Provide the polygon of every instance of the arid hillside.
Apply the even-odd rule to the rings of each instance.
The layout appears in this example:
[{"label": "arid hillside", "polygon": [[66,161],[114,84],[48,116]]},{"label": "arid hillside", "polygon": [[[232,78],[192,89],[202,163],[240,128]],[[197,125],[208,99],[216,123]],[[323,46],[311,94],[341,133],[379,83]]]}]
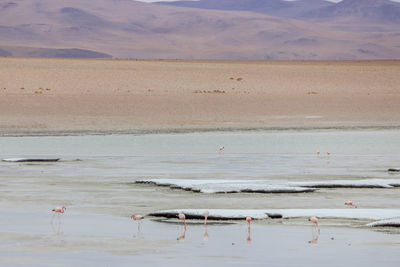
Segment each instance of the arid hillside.
[{"label": "arid hillside", "polygon": [[[271,12],[256,12],[248,7],[235,10],[217,10],[145,3],[128,0],[100,0],[96,1],[80,0],[54,1],[50,0],[0,0],[0,56],[44,57],[100,57],[167,59],[347,59],[400,59],[400,29],[395,22],[387,18],[386,21],[358,19],[361,15],[347,16],[342,3],[334,5],[316,0],[303,0],[282,9],[281,5],[289,5],[278,0],[274,1],[277,5],[268,7]],[[375,7],[374,1],[366,1],[366,6]],[[315,19],[304,18],[305,14],[312,14]],[[326,16],[324,12],[329,12],[333,16]],[[63,49],[58,52],[53,49]]]}]

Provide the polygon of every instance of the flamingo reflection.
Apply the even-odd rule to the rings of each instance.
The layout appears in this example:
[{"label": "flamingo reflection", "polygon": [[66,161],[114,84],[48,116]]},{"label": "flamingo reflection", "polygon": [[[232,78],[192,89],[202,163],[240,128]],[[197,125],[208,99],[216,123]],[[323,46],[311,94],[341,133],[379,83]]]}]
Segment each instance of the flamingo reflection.
[{"label": "flamingo reflection", "polygon": [[178,236],[178,239],[177,237],[178,242],[184,242],[186,233],[186,226],[182,235]]},{"label": "flamingo reflection", "polygon": [[205,224],[204,229],[204,236],[203,237],[204,241],[208,241],[209,237],[207,230],[207,226]]},{"label": "flamingo reflection", "polygon": [[307,242],[309,243],[309,244],[314,246],[317,245],[320,234],[320,231],[314,231],[314,227],[313,229],[312,235],[313,239]]}]

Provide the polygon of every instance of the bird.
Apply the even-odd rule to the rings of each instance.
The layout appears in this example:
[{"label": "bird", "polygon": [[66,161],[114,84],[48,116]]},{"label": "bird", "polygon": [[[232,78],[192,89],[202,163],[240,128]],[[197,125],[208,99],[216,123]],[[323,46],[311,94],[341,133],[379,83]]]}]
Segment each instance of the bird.
[{"label": "bird", "polygon": [[329,152],[327,152],[327,156],[330,156],[331,153]]},{"label": "bird", "polygon": [[252,220],[253,219],[249,216],[247,217],[246,218],[246,222],[247,220],[249,231],[250,229],[250,224]]},{"label": "bird", "polygon": [[311,217],[307,220],[313,223],[318,230],[318,234],[320,231],[320,229],[318,224],[318,220],[317,218],[313,216],[314,217]]},{"label": "bird", "polygon": [[145,218],[143,217],[145,216],[139,215],[138,215],[132,214],[131,217],[134,221],[140,221]]},{"label": "bird", "polygon": [[137,221],[138,221],[138,232],[140,232],[140,228],[141,220],[145,219],[144,218],[144,216],[140,215],[138,215],[132,214],[131,217],[132,220]]},{"label": "bird", "polygon": [[204,225],[208,224],[207,223],[207,219],[209,215],[209,211],[207,210],[206,209],[203,213],[204,217]]},{"label": "bird", "polygon": [[183,220],[185,228],[186,231],[186,218],[185,214],[181,213],[179,213],[178,216],[179,220]]},{"label": "bird", "polygon": [[252,220],[253,219],[249,216],[245,218],[247,219],[246,220],[248,224],[248,236],[246,240],[247,240],[247,243],[251,243],[250,230],[250,224]]},{"label": "bird", "polygon": [[57,207],[51,210],[54,212],[51,222],[52,225],[55,215],[57,214],[59,218],[59,215],[65,212],[66,208],[64,205],[60,207]]},{"label": "bird", "polygon": [[351,201],[348,201],[344,203],[346,206],[349,206],[357,208],[357,205],[355,204]]},{"label": "bird", "polygon": [[54,212],[56,213],[54,214],[59,213],[64,213],[66,209],[67,208],[63,205],[64,206],[54,208],[54,209],[51,210]]},{"label": "bird", "polygon": [[223,152],[224,150],[224,146],[220,147],[219,148],[219,152]]},{"label": "bird", "polygon": [[318,157],[320,154],[320,150],[317,150],[316,153]]}]

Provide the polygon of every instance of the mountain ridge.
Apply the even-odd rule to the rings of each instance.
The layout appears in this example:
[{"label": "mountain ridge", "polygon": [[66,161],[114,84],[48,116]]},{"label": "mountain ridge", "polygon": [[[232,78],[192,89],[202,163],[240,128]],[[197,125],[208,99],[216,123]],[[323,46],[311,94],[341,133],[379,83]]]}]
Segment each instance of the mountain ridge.
[{"label": "mountain ridge", "polygon": [[[64,1],[42,0],[0,0],[0,45],[3,49],[2,55],[9,56],[9,47],[30,47],[52,49],[74,48],[102,53],[107,56],[122,58],[165,59],[304,59],[400,59],[400,31],[397,25],[386,23],[346,23],[325,21],[316,23],[305,20],[274,16],[249,11],[233,10],[210,10],[137,2],[129,0],[99,0],[95,2],[87,0],[68,0]],[[324,2],[321,0],[301,0],[307,1]]]}]

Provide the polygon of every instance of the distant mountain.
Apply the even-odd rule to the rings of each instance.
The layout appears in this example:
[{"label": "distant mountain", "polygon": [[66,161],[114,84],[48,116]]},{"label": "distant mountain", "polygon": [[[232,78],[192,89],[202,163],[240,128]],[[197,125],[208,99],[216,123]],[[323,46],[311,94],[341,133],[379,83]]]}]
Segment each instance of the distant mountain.
[{"label": "distant mountain", "polygon": [[337,3],[330,2],[323,0],[298,0],[294,1],[274,0],[199,0],[197,1],[185,1],[163,2],[158,2],[158,4],[186,7],[206,9],[225,10],[248,11],[282,17],[311,20],[316,19],[333,22],[334,18],[341,19],[361,20],[369,22],[396,23],[400,23],[400,3],[387,0],[343,0]]},{"label": "distant mountain", "polygon": [[112,56],[104,53],[100,53],[95,51],[73,48],[71,49],[63,48],[57,49],[45,48],[23,47],[18,47],[0,46],[0,56],[7,57],[35,57],[58,58],[111,58]]},{"label": "distant mountain", "polygon": [[400,23],[400,3],[387,0],[344,0],[334,5],[310,11],[303,14],[303,18],[317,18],[323,20],[343,19],[360,20],[368,22],[389,23]]},{"label": "distant mountain", "polygon": [[351,2],[366,7],[379,7],[389,3],[383,0],[376,4],[370,0],[346,0],[338,4],[334,4],[320,0],[302,0],[291,2],[276,0],[266,1],[246,0],[215,0],[213,4],[218,4],[219,10],[144,3],[130,0],[67,0],[63,1],[47,0],[0,0],[0,56],[76,57],[107,57],[161,59],[352,59],[400,59],[400,30],[399,25],[380,20],[371,23],[365,20],[355,20],[350,23],[345,19],[348,13],[339,10],[348,10]]},{"label": "distant mountain", "polygon": [[295,1],[273,0],[199,0],[197,1],[184,1],[162,2],[157,2],[158,4],[185,7],[220,10],[241,11],[248,11],[276,16],[295,18],[303,16],[303,14],[311,12],[315,10],[334,6],[334,3],[323,0],[299,0]]}]

